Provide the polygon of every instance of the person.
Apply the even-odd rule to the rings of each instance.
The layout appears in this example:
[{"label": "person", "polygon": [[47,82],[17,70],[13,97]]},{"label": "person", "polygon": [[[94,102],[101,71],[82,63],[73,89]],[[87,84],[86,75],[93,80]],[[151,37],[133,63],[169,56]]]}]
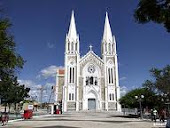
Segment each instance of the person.
[{"label": "person", "polygon": [[153,121],[154,116],[153,115],[153,109],[151,109],[151,120]]},{"label": "person", "polygon": [[6,125],[4,124],[7,123],[8,123],[9,118],[8,113],[4,112],[2,113],[1,114],[1,118],[2,126]]},{"label": "person", "polygon": [[154,107],[153,112],[153,120],[156,122],[157,111]]},{"label": "person", "polygon": [[160,112],[159,118],[160,116],[160,121],[164,122],[166,114],[166,112],[163,108]]}]

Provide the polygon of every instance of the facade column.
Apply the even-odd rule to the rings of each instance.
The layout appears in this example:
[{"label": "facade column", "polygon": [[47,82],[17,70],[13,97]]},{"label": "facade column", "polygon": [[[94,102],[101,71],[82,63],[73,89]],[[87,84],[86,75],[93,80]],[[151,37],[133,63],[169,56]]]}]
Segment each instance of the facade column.
[{"label": "facade column", "polygon": [[76,100],[76,111],[79,111],[79,73],[80,75],[79,70],[80,72],[79,65],[79,54],[77,51],[77,66],[76,70],[77,68],[76,73],[76,78],[75,76],[76,80],[76,97],[77,95]]},{"label": "facade column", "polygon": [[77,86],[76,85],[77,93],[76,106],[76,111],[79,111],[79,87]]},{"label": "facade column", "polygon": [[108,84],[107,79],[108,74],[107,76],[108,71],[107,73],[106,61],[106,57],[104,57],[104,62],[105,62],[104,66],[105,70],[105,108],[107,112],[108,110],[108,85],[107,82]]},{"label": "facade column", "polygon": [[[117,111],[121,111],[121,106],[119,102],[120,96],[120,88],[119,84],[118,71],[118,66],[117,57],[117,53],[115,56],[115,69],[116,79],[115,83],[116,81],[116,90],[117,100],[116,98],[117,102],[116,100],[117,104]],[[116,51],[116,45],[115,47],[115,53]]]},{"label": "facade column", "polygon": [[108,110],[108,89],[109,88],[105,87],[105,106],[107,112]]},{"label": "facade column", "polygon": [[[77,79],[76,84],[77,84],[76,89],[76,97],[77,95],[76,100],[76,111],[79,111],[79,73],[80,75],[79,70],[80,72],[79,66],[79,62],[78,64],[79,60],[79,55],[77,55],[77,64],[76,77],[76,81]],[[79,54],[78,52],[77,54]]]},{"label": "facade column", "polygon": [[100,90],[99,88],[100,92],[99,94],[100,94],[99,100],[100,98],[100,103],[99,101],[100,105],[100,110],[103,110],[102,105],[102,92],[101,88],[102,88],[101,82],[101,78],[97,78],[97,86],[101,85],[100,86]]},{"label": "facade column", "polygon": [[57,71],[56,80],[55,93],[55,103],[59,102],[58,101],[58,83],[59,83],[58,79],[59,69]]},{"label": "facade column", "polygon": [[66,112],[67,110],[67,96],[66,98],[67,94],[66,88],[67,87],[63,86],[63,99],[64,99],[62,107],[63,107],[63,111]]},{"label": "facade column", "polygon": [[119,102],[120,96],[120,87],[118,87],[116,88],[117,92],[116,90],[117,94],[117,111],[121,112],[121,106]]},{"label": "facade column", "polygon": [[54,114],[54,105],[51,105],[51,114]]}]

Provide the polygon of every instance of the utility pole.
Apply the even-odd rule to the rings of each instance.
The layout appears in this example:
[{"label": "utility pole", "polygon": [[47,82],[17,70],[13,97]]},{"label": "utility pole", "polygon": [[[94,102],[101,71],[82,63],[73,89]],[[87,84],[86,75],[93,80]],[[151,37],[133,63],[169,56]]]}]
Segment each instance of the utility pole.
[{"label": "utility pole", "polygon": [[48,103],[50,103],[51,97],[54,92],[54,86],[52,86],[51,89],[51,91]]},{"label": "utility pole", "polygon": [[42,86],[36,89],[40,91],[40,93],[39,100],[40,98],[39,102],[41,102],[41,106],[42,108],[43,96],[43,91],[47,89],[43,87],[45,86]]}]

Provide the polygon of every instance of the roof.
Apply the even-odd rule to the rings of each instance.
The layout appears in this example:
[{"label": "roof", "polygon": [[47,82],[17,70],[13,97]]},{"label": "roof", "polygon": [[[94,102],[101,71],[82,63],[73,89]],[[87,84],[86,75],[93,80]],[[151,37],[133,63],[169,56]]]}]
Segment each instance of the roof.
[{"label": "roof", "polygon": [[58,74],[60,75],[64,75],[65,74],[65,70],[63,69],[58,69]]},{"label": "roof", "polygon": [[93,59],[91,58],[95,59],[96,62],[101,65],[102,64],[104,64],[102,59],[91,50],[89,52],[80,59],[80,64],[87,61],[88,60]]}]

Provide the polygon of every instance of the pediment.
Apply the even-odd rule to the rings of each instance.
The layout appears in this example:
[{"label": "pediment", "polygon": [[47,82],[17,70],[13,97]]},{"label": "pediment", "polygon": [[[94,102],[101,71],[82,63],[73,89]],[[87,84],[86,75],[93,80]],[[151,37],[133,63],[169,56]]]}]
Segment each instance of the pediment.
[{"label": "pediment", "polygon": [[99,65],[99,66],[103,66],[104,63],[103,60],[92,51],[89,51],[87,54],[80,59],[80,65],[83,65],[89,62],[95,63]]}]

